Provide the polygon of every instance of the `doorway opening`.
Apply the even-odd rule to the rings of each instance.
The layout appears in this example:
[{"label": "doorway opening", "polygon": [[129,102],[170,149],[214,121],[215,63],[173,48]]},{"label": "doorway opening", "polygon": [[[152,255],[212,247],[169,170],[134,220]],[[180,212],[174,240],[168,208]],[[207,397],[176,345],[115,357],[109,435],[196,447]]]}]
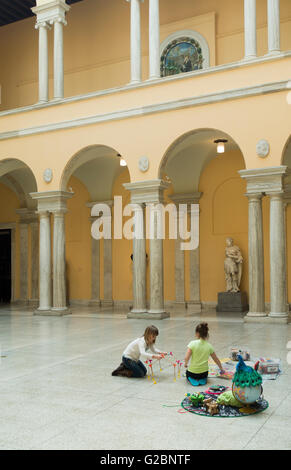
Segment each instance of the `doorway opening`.
[{"label": "doorway opening", "polygon": [[0,304],[10,303],[11,299],[11,229],[6,229],[4,230],[0,230]]}]

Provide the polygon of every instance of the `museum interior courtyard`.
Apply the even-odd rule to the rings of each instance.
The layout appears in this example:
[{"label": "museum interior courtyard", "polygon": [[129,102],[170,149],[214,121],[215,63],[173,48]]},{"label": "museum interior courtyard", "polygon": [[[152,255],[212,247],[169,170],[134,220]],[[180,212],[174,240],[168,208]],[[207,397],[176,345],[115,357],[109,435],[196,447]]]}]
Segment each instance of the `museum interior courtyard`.
[{"label": "museum interior courtyard", "polygon": [[[0,338],[1,350],[0,379],[1,413],[0,449],[153,449],[189,450],[232,449],[291,449],[290,427],[291,417],[291,364],[287,362],[287,345],[291,338],[291,324],[244,323],[241,314],[218,314],[211,312],[190,316],[184,311],[154,322],[160,332],[156,345],[162,350],[172,351],[176,357],[183,360],[187,344],[193,338],[195,325],[202,319],[208,322],[210,330],[210,340],[218,356],[222,358],[229,356],[230,348],[238,345],[249,349],[252,358],[264,356],[281,358],[282,374],[275,380],[268,380],[263,383],[264,398],[269,401],[269,408],[261,413],[246,417],[221,419],[196,415],[181,409],[181,403],[186,393],[193,393],[194,389],[182,375],[174,382],[172,369],[167,363],[162,372],[155,368],[156,385],[152,380],[112,377],[111,372],[120,362],[122,351],[132,339],[142,334],[149,320],[126,319],[126,312],[106,309],[96,312],[95,308],[73,308],[71,315],[60,317],[43,317],[33,315],[31,309],[24,310],[19,307],[3,307],[0,311]],[[207,386],[196,387],[201,391],[214,384],[230,385],[230,381],[209,377]]]}]

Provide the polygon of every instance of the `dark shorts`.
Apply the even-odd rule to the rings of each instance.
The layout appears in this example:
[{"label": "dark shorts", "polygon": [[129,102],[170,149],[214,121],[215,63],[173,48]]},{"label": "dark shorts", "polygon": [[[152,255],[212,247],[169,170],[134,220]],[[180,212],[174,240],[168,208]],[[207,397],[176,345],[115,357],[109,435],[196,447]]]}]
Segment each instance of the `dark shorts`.
[{"label": "dark shorts", "polygon": [[186,376],[187,378],[190,377],[194,379],[194,380],[198,380],[203,379],[208,377],[208,371],[207,371],[203,373],[197,374],[191,372],[187,370],[186,372]]}]

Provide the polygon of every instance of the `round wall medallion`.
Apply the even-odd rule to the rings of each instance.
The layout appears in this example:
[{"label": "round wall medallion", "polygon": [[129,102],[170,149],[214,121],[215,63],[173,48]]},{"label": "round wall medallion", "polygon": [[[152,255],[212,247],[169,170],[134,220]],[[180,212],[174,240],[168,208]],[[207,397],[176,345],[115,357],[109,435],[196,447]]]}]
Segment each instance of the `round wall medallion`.
[{"label": "round wall medallion", "polygon": [[52,181],[53,177],[53,172],[51,168],[46,168],[48,169],[45,169],[43,174],[43,178],[46,183],[50,183]]},{"label": "round wall medallion", "polygon": [[140,157],[138,164],[140,172],[146,172],[149,168],[149,161],[148,157],[144,156]]},{"label": "round wall medallion", "polygon": [[262,139],[257,143],[256,147],[256,151],[258,156],[262,158],[266,157],[269,154],[270,150],[270,146],[267,140],[263,139]]}]

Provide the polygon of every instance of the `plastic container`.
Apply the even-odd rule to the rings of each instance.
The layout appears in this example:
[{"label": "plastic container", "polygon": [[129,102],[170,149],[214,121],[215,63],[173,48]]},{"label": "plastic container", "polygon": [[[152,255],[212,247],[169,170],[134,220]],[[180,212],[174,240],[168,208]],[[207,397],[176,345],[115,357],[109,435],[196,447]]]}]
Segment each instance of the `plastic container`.
[{"label": "plastic container", "polygon": [[261,375],[272,374],[276,374],[280,372],[280,360],[278,359],[261,359],[258,367],[258,371]]},{"label": "plastic container", "polygon": [[243,360],[245,361],[249,361],[250,359],[250,351],[245,348],[232,347],[230,351],[230,357],[232,360],[233,361],[238,361],[238,355],[241,355]]}]

